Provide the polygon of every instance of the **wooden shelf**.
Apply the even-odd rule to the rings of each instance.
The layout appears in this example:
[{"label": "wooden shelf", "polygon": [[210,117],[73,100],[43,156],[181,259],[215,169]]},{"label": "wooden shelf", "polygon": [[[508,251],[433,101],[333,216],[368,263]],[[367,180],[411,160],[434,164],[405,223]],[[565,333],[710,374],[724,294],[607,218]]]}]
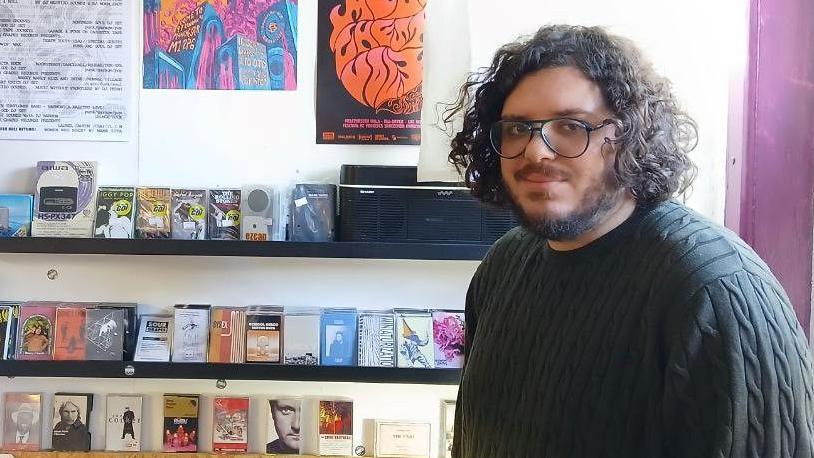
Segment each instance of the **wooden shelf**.
[{"label": "wooden shelf", "polygon": [[262,242],[207,240],[138,239],[82,239],[60,238],[2,238],[0,242],[0,253],[81,254],[143,255],[205,256],[274,257],[337,258],[440,260],[482,260],[491,245],[481,244],[349,242]]},{"label": "wooden shelf", "polygon": [[305,366],[258,364],[169,363],[148,362],[96,361],[25,361],[7,360],[0,362],[0,376],[19,377],[123,378],[174,379],[301,381],[384,383],[456,385],[460,378],[460,369],[421,369],[320,366]]},{"label": "wooden shelf", "polygon": [[289,455],[267,454],[224,454],[202,453],[172,453],[150,452],[102,452],[98,451],[84,452],[62,452],[40,451],[38,452],[8,452],[16,458],[233,458],[267,458],[271,457],[304,458],[321,458],[313,455]]}]

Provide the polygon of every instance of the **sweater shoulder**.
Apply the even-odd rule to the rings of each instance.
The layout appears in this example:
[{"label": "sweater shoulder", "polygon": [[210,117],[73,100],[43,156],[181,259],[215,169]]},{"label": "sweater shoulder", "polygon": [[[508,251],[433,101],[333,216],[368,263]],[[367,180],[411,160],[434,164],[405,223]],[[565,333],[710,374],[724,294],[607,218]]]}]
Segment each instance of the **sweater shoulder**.
[{"label": "sweater shoulder", "polygon": [[766,264],[737,234],[681,204],[674,202],[668,202],[658,206],[642,221],[634,236],[634,244],[641,246],[640,255],[651,256],[659,256],[662,260],[662,270],[671,280],[682,283],[686,288],[701,287],[720,278],[742,272],[757,276],[771,282],[777,281]]}]

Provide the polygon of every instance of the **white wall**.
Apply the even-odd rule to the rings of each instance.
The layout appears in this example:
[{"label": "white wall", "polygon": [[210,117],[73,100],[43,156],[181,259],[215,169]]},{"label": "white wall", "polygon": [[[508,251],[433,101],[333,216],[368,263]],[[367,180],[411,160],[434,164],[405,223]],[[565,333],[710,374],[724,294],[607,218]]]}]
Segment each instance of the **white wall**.
[{"label": "white wall", "polygon": [[[0,192],[31,192],[32,166],[37,160],[54,159],[98,160],[102,184],[221,186],[280,180],[337,180],[341,163],[416,164],[417,147],[315,146],[314,103],[316,1],[301,1],[300,6],[298,92],[134,91],[140,98],[139,137],[125,143],[45,142],[3,142],[0,146]],[[166,309],[179,302],[207,302],[217,305],[258,303],[376,308],[405,306],[462,307],[466,284],[478,263],[362,260],[189,258],[105,256],[0,255],[0,299],[124,300],[141,302],[147,310]],[[559,22],[612,25],[612,30],[638,41],[660,70],[672,78],[682,101],[701,126],[701,142],[694,156],[702,171],[690,201],[692,206],[722,222],[728,81],[732,69],[740,69],[739,56],[745,53],[745,6],[743,0],[666,2],[627,1],[471,0],[472,46],[474,62],[484,65],[497,45],[546,23]],[[424,419],[433,422],[433,450],[437,450],[439,399],[455,398],[455,387],[275,382],[231,382],[226,392],[261,397],[283,394],[311,396],[342,395],[355,399],[355,443],[370,443],[370,436],[361,434],[363,419],[382,418]],[[183,391],[219,394],[212,381],[151,381],[18,379],[0,381],[0,391],[32,390],[46,392],[79,390],[97,393],[141,392],[150,395],[145,449],[160,448],[160,393]],[[260,403],[254,401],[253,451],[259,451],[264,438]],[[140,43],[140,2],[133,1],[133,13],[139,22],[132,32],[135,43]],[[101,417],[96,416],[94,448],[102,448]],[[208,451],[211,432],[205,428],[200,443]],[[48,280],[44,274],[52,267],[60,271],[57,280]],[[134,46],[133,63],[140,69],[139,48]],[[207,426],[212,416],[203,416],[202,423]]]}]

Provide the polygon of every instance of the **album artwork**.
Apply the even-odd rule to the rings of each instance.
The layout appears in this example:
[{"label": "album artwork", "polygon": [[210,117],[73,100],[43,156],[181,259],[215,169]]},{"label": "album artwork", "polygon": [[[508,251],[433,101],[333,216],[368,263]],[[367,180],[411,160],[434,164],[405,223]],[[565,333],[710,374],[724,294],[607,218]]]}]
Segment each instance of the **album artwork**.
[{"label": "album artwork", "polygon": [[135,190],[131,187],[100,187],[98,192],[97,205],[94,233],[94,238],[132,239],[134,228],[133,216],[135,205]]},{"label": "album artwork", "polygon": [[353,403],[350,401],[340,401],[320,400],[319,405],[319,455],[333,455],[350,456],[353,452]]},{"label": "album artwork", "polygon": [[303,440],[300,427],[304,422],[301,398],[277,398],[268,400],[267,440],[266,449],[266,454],[301,454],[303,446]]},{"label": "album artwork", "polygon": [[123,451],[136,452],[141,450],[142,408],[142,395],[107,395],[106,426],[106,451]]},{"label": "album artwork", "polygon": [[84,393],[55,393],[53,400],[52,429],[52,449],[56,451],[89,451],[91,444],[91,434],[89,430],[89,420],[93,406],[93,395]]},{"label": "album artwork", "polygon": [[207,224],[206,215],[206,190],[173,189],[171,198],[172,218],[172,226],[171,235],[173,239],[198,240],[206,239],[206,228]]},{"label": "album artwork", "polygon": [[290,241],[317,242],[327,242],[334,241],[336,237],[336,186],[331,184],[295,184],[292,194],[289,212]]},{"label": "album artwork", "polygon": [[170,353],[172,341],[173,321],[173,316],[153,315],[142,315],[139,322],[139,328],[135,353],[133,361],[151,361],[166,362],[170,361]]},{"label": "album artwork", "polygon": [[216,397],[213,401],[213,437],[212,450],[217,453],[247,453],[248,447],[249,398],[241,397]]},{"label": "album artwork", "polygon": [[427,312],[419,312],[408,310],[400,310],[396,309],[396,333],[398,348],[397,366],[404,368],[435,368],[435,363],[433,337],[432,316]]},{"label": "album artwork", "polygon": [[241,196],[241,191],[238,189],[214,189],[209,191],[209,204],[207,217],[209,238],[213,240],[240,240],[241,231],[240,230],[241,214],[240,210]]},{"label": "album artwork", "polygon": [[16,337],[19,315],[20,304],[11,302],[0,302],[0,360],[13,359],[16,345]]},{"label": "album artwork", "polygon": [[174,327],[172,350],[172,362],[207,362],[207,352],[210,305],[189,305],[175,305]]},{"label": "album artwork", "polygon": [[355,365],[356,347],[356,337],[357,315],[355,309],[326,309],[322,311],[320,336],[321,342],[321,364],[328,366],[351,366]]},{"label": "album artwork", "polygon": [[198,417],[200,400],[198,395],[186,394],[164,394],[164,419],[163,452],[196,452],[199,432]]},{"label": "album artwork", "polygon": [[441,403],[441,438],[440,442],[441,446],[441,453],[439,456],[442,458],[452,458],[452,452],[454,433],[454,424],[456,404],[456,400],[443,400]]},{"label": "album artwork", "polygon": [[169,211],[171,203],[171,190],[167,188],[141,187],[137,189],[137,208],[136,233],[138,239],[171,238],[171,230],[170,215]]},{"label": "album artwork", "polygon": [[431,424],[427,422],[383,420],[375,420],[374,457],[379,458],[429,458],[431,447]]},{"label": "album artwork", "polygon": [[358,365],[364,367],[396,367],[395,319],[393,313],[381,312],[360,312],[358,327]]},{"label": "album artwork", "polygon": [[4,396],[3,409],[4,407],[3,436],[3,451],[38,451],[41,447],[41,434],[42,426],[41,421],[42,413],[41,394],[5,392]]},{"label": "album artwork", "polygon": [[25,302],[20,309],[20,317],[18,321],[17,344],[17,350],[16,359],[27,360],[51,360],[53,349],[53,336],[56,313],[56,303]]},{"label": "album artwork", "polygon": [[0,194],[0,238],[23,237],[28,237],[31,233],[31,226],[33,215],[33,196],[24,194]]},{"label": "album artwork", "polygon": [[245,363],[246,312],[243,308],[221,307],[213,307],[211,311],[211,317],[209,336],[209,354],[208,363]]},{"label": "album artwork", "polygon": [[95,305],[100,309],[109,309],[120,310],[123,315],[123,359],[126,361],[132,361],[137,341],[138,303],[116,302],[102,302]]},{"label": "album artwork", "polygon": [[255,306],[248,309],[246,315],[247,324],[246,337],[246,362],[282,363],[282,307],[274,306]]},{"label": "album artwork", "polygon": [[56,316],[54,338],[54,360],[86,360],[85,335],[86,308],[79,306],[76,307],[58,307],[56,310]]},{"label": "album artwork", "polygon": [[463,365],[463,360],[465,337],[465,316],[463,312],[437,310],[432,312],[435,365],[436,368],[461,368]]},{"label": "album artwork", "polygon": [[119,361],[123,360],[124,328],[124,312],[119,309],[92,308],[86,310],[86,341],[85,345],[86,359],[91,360],[108,360]]},{"label": "album artwork", "polygon": [[320,341],[319,337],[320,333],[320,316],[319,311],[305,312],[289,312],[287,309],[284,318],[284,326],[286,330],[284,337],[284,360],[285,364],[294,365],[319,365]]}]

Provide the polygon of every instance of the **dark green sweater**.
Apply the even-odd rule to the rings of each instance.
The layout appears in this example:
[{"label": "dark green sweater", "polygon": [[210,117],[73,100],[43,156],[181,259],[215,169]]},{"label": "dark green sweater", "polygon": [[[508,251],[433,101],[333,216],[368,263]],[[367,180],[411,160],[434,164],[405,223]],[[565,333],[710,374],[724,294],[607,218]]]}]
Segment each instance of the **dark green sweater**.
[{"label": "dark green sweater", "polygon": [[733,233],[710,222],[680,204],[671,202],[638,209],[631,218],[602,238],[576,251],[554,252],[543,239],[518,227],[498,241],[479,267],[468,291],[466,306],[467,339],[466,362],[458,396],[453,456],[458,458],[663,457],[701,458],[712,457],[813,457],[814,403],[811,362],[805,336],[783,289],[762,260]]}]

